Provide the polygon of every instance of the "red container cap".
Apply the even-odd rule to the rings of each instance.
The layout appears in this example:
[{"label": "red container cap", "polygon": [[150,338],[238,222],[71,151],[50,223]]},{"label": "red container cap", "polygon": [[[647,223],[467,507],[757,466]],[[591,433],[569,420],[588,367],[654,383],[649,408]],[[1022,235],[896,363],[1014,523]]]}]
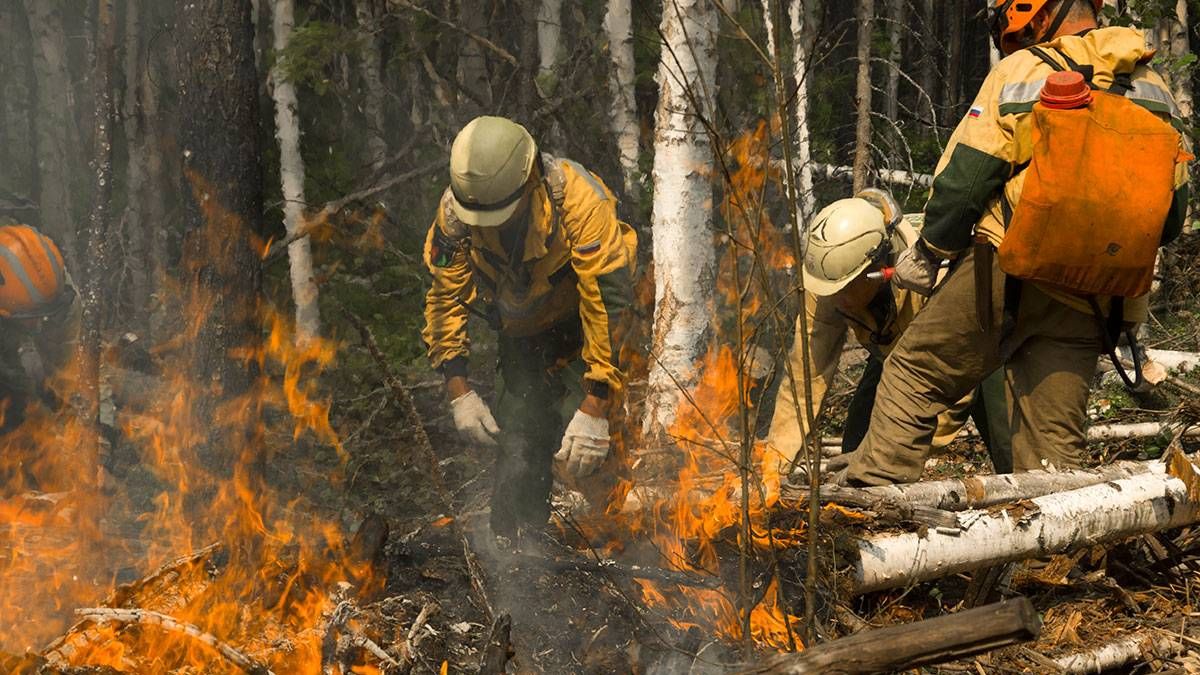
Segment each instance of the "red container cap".
[{"label": "red container cap", "polygon": [[1052,73],[1047,79],[1041,91],[1041,102],[1044,107],[1052,109],[1070,109],[1086,107],[1092,101],[1092,92],[1081,73],[1073,71]]}]

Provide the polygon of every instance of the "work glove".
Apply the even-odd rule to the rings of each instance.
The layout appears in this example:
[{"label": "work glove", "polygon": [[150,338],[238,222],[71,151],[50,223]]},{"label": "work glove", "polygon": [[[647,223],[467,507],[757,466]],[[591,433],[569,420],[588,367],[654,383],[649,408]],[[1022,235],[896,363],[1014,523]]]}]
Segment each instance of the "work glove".
[{"label": "work glove", "polygon": [[458,432],[468,439],[484,446],[497,446],[496,435],[500,433],[497,424],[488,406],[478,394],[472,390],[456,398],[451,402],[451,406],[454,423]]},{"label": "work glove", "polygon": [[607,419],[593,416],[578,409],[567,427],[559,451],[554,457],[556,461],[565,462],[566,471],[577,478],[583,478],[594,472],[607,458],[610,448],[610,438],[609,423]]},{"label": "work glove", "polygon": [[892,278],[893,282],[901,287],[924,296],[930,295],[936,282],[941,263],[941,257],[930,249],[925,243],[923,239],[918,239],[913,245],[901,253],[897,259]]}]

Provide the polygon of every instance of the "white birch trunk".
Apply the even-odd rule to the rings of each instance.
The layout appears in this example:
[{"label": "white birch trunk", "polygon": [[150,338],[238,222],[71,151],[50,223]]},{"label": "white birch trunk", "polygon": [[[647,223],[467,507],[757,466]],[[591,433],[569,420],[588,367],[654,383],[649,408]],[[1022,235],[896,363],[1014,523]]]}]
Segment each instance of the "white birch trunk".
[{"label": "white birch trunk", "polygon": [[366,138],[367,160],[373,172],[379,172],[385,163],[388,149],[384,134],[386,128],[385,113],[385,93],[382,81],[382,61],[379,42],[376,36],[379,31],[378,14],[374,5],[375,0],[355,0],[355,10],[358,26],[359,38],[362,44],[361,57],[358,62],[360,75],[363,83],[363,111],[368,123]]},{"label": "white birch trunk", "polygon": [[[276,137],[280,147],[280,168],[286,232],[291,235],[303,224],[305,201],[304,187],[305,171],[300,151],[300,132],[297,114],[298,106],[294,85],[285,79],[278,62],[271,72],[272,94],[275,104]],[[317,289],[313,276],[310,242],[308,238],[301,238],[289,245],[290,276],[296,309],[297,340],[302,342],[319,335],[319,311],[317,301]],[[281,53],[286,49],[294,24],[294,0],[273,0],[274,52]]]},{"label": "white birch trunk", "polygon": [[1102,647],[1053,659],[1065,675],[1087,675],[1106,672],[1145,661],[1147,651],[1161,658],[1170,658],[1186,650],[1183,642],[1175,638],[1147,633],[1140,633],[1116,641]]},{"label": "white birch trunk", "polygon": [[819,0],[792,0],[789,7],[790,23],[794,46],[793,59],[793,72],[798,91],[795,98],[796,132],[794,163],[795,167],[798,216],[802,227],[806,227],[808,222],[816,213],[816,202],[813,190],[813,170],[811,142],[808,121],[808,85],[809,63],[815,41],[816,24],[818,13]]},{"label": "white birch trunk", "polygon": [[610,113],[610,125],[616,141],[624,182],[625,198],[640,201],[641,185],[638,165],[639,151],[639,133],[635,92],[635,67],[633,41],[631,0],[609,0],[604,20],[604,27],[608,40],[612,68],[609,81],[613,102]]},{"label": "white birch trunk", "polygon": [[[1161,19],[1159,30],[1159,47],[1166,49],[1171,59],[1176,60],[1186,57],[1190,51],[1188,31],[1189,25],[1189,17],[1188,0],[1177,0],[1174,14],[1168,14]],[[1193,97],[1191,71],[1180,74],[1163,69],[1179,109],[1181,118],[1185,120],[1191,120],[1193,111]]]},{"label": "white birch trunk", "polygon": [[861,540],[854,572],[853,591],[858,594],[890,588],[896,588],[1004,562],[1041,557],[1137,535],[1190,525],[1200,520],[1200,505],[1189,501],[1187,486],[1180,479],[1166,475],[1149,474],[1036,498],[1020,507],[962,512],[958,517],[961,529],[949,535],[932,529],[922,536],[913,532]]},{"label": "white birch trunk", "polygon": [[539,57],[538,82],[544,96],[548,96],[555,90],[557,77],[556,68],[559,56],[561,31],[562,26],[561,21],[562,0],[540,0],[536,17],[538,53]]},{"label": "white birch trunk", "polygon": [[[465,90],[471,92],[475,98],[465,96],[459,97],[458,106],[464,123],[479,114],[486,114],[492,106],[492,90],[487,69],[487,58],[482,46],[469,37],[462,37],[458,57],[457,73],[459,82]],[[488,31],[486,3],[481,0],[460,0],[458,24],[472,33],[486,37]],[[427,67],[432,70],[431,62]]]},{"label": "white birch trunk", "polygon": [[[683,399],[679,386],[690,389],[696,381],[696,362],[706,350],[715,284],[715,254],[711,224],[713,203],[712,176],[713,150],[700,116],[711,115],[716,58],[717,11],[708,0],[675,0],[663,5],[662,31],[666,38],[657,77],[660,90],[656,119],[653,207],[652,211],[653,251],[656,290],[652,348],[654,361],[650,370],[644,429],[650,437],[664,434],[674,421],[677,407]],[[691,101],[698,101],[702,109],[697,111]]]},{"label": "white birch trunk", "polygon": [[[964,511],[970,509],[981,509],[1000,504],[1038,497],[1146,474],[1165,475],[1167,470],[1165,462],[1159,460],[1143,461],[1122,461],[1094,469],[1083,469],[1052,472],[1040,470],[1013,474],[980,475],[963,478],[861,488],[861,492],[876,498],[896,501],[913,506],[924,506],[951,511]],[[822,486],[822,495],[836,501],[839,487]]]}]

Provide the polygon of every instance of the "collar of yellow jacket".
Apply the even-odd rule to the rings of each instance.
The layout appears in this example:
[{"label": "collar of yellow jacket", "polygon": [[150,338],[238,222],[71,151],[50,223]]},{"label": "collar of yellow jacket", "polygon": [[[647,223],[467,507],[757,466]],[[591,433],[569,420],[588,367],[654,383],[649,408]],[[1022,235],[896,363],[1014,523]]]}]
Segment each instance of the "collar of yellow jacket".
[{"label": "collar of yellow jacket", "polygon": [[[552,233],[553,219],[550,203],[545,184],[541,183],[534,190],[527,219],[527,230],[524,243],[523,262],[529,262],[547,256],[549,239]],[[508,253],[502,244],[499,228],[473,228],[472,240],[494,254],[507,261]]]},{"label": "collar of yellow jacket", "polygon": [[1108,27],[1093,30],[1082,36],[1073,35],[1061,36],[1040,45],[1044,48],[1059,49],[1080,64],[1104,64],[1114,72],[1130,72],[1138,65],[1147,62],[1153,58],[1155,51],[1147,46],[1145,36],[1141,30],[1125,27]]}]

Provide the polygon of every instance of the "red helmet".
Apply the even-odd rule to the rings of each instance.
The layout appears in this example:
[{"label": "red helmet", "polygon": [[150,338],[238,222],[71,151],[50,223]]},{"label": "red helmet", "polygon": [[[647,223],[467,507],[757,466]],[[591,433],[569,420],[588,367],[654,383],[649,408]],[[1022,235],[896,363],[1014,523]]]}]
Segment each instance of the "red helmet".
[{"label": "red helmet", "polygon": [[0,318],[28,318],[48,315],[57,310],[67,292],[65,265],[61,253],[52,240],[31,227],[23,225],[0,226]]},{"label": "red helmet", "polygon": [[[993,38],[998,49],[1005,55],[1012,54],[1021,48],[1016,38],[1022,30],[1026,28],[1051,0],[993,0]],[[1052,34],[1066,17],[1067,12],[1076,0],[1064,0],[1054,27],[1048,32]],[[1095,10],[1098,14],[1104,5],[1103,0],[1090,0]]]}]

